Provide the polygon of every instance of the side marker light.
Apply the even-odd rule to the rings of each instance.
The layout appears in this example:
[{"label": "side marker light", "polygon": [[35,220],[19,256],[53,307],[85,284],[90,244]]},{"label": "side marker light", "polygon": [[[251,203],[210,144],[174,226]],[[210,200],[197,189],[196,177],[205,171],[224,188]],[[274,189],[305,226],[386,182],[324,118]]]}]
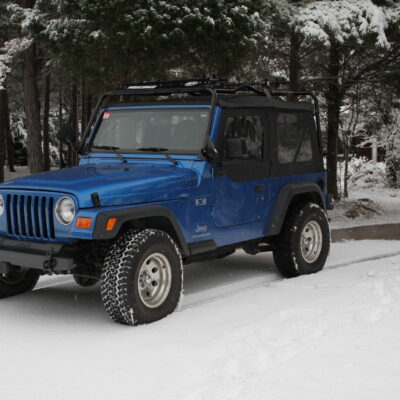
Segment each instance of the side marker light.
[{"label": "side marker light", "polygon": [[106,231],[112,231],[114,228],[116,224],[117,220],[117,218],[109,218],[107,224]]},{"label": "side marker light", "polygon": [[85,229],[90,229],[92,224],[92,218],[79,217],[76,222],[76,228]]}]

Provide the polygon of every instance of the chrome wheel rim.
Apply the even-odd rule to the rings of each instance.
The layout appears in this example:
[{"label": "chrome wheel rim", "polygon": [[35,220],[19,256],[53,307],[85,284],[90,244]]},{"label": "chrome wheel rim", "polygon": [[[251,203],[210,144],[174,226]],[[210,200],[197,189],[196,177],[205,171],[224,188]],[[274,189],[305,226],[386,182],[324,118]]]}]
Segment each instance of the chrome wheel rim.
[{"label": "chrome wheel rim", "polygon": [[138,289],[140,298],[144,305],[150,308],[156,308],[163,304],[169,294],[171,286],[171,276],[172,276],[170,264],[166,256],[160,253],[153,253],[145,259],[140,268],[138,280]]},{"label": "chrome wheel rim", "polygon": [[321,252],[323,239],[322,232],[321,228],[318,222],[314,221],[309,221],[305,226],[302,232],[301,237],[301,251],[303,259],[308,263],[314,263],[318,258]]}]

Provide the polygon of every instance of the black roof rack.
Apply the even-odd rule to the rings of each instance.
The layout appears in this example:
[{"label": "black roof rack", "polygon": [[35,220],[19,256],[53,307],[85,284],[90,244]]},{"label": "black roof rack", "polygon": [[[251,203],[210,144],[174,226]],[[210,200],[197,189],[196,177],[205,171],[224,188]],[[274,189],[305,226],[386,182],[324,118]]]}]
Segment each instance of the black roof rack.
[{"label": "black roof rack", "polygon": [[286,79],[278,78],[256,82],[230,82],[226,79],[220,78],[194,78],[192,79],[170,80],[146,81],[141,81],[124,84],[121,89],[124,90],[140,91],[144,90],[157,92],[160,90],[176,90],[183,89],[195,92],[198,90],[209,89],[215,90],[218,94],[229,94],[246,91],[269,97],[273,95],[273,91],[283,84],[287,83]]},{"label": "black roof rack", "polygon": [[184,88],[213,87],[223,83],[227,83],[227,79],[215,78],[195,78],[191,79],[171,80],[144,81],[140,81],[129,83],[122,85],[122,89],[130,90],[157,89],[173,89]]}]

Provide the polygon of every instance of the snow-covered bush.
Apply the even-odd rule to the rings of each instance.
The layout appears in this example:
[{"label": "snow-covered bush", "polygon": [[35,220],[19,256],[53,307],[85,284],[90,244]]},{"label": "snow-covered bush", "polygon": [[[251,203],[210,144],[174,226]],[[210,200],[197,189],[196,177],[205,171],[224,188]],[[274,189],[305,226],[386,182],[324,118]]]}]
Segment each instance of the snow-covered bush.
[{"label": "snow-covered bush", "polygon": [[386,164],[383,162],[378,162],[370,161],[364,158],[353,158],[349,163],[348,178],[349,176],[348,184],[350,189],[353,188],[366,188],[383,187],[387,186],[386,171]]}]

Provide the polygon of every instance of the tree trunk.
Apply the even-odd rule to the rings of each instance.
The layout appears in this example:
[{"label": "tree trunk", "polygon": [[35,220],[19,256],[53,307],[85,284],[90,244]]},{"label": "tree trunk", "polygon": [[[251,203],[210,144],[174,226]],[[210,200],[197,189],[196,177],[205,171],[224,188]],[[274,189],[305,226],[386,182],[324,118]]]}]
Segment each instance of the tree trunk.
[{"label": "tree trunk", "polygon": [[[24,105],[27,123],[27,146],[29,171],[33,173],[43,172],[43,156],[41,144],[40,102],[39,96],[36,57],[36,48],[35,43],[33,43],[28,49],[24,51],[23,58],[23,79]],[[21,5],[25,8],[31,8],[35,5],[35,0],[23,0]]]},{"label": "tree trunk", "polygon": [[85,128],[90,119],[92,111],[92,96],[89,94],[87,94],[86,97],[86,105],[85,124]]},{"label": "tree trunk", "polygon": [[230,77],[232,73],[233,65],[232,61],[229,56],[225,57],[221,56],[217,63],[215,72],[217,77],[229,80]]},{"label": "tree trunk", "polygon": [[[63,93],[61,88],[60,86],[59,93],[59,129],[63,123]],[[63,158],[63,145],[61,141],[59,141],[59,167],[60,169],[65,168],[66,165]]]},{"label": "tree trunk", "polygon": [[78,163],[77,147],[78,143],[78,91],[76,81],[75,79],[72,86],[71,95],[71,102],[70,123],[71,127],[75,130],[76,134],[75,142],[75,146],[69,146],[69,151],[70,155],[69,159],[70,165],[68,166],[76,166]]},{"label": "tree trunk", "polygon": [[349,155],[349,146],[350,148],[349,139],[349,133],[350,132],[346,131],[345,136],[345,147],[344,145],[345,153],[345,157],[344,176],[344,183],[343,192],[344,198],[348,198],[348,175]]},{"label": "tree trunk", "polygon": [[8,93],[6,89],[3,94],[4,98],[4,119],[3,124],[4,122],[4,131],[6,146],[7,164],[9,172],[15,172],[14,161],[14,145],[12,136],[11,132],[10,121],[9,104],[8,99]]},{"label": "tree trunk", "polygon": [[329,80],[328,89],[325,95],[326,96],[328,120],[327,131],[328,152],[327,159],[328,181],[328,193],[333,195],[334,199],[338,200],[337,175],[337,146],[340,121],[340,110],[342,103],[342,97],[339,80],[340,66],[340,49],[339,45],[335,40],[331,40],[331,44],[329,52],[329,57],[328,72]]},{"label": "tree trunk", "polygon": [[5,137],[5,132],[6,120],[5,122],[6,115],[6,111],[5,107],[6,103],[6,90],[0,90],[0,183],[4,182],[4,171],[5,151],[5,146],[4,146],[6,138]]},{"label": "tree trunk", "polygon": [[81,109],[80,107],[81,112],[80,114],[81,132],[81,136],[83,136],[83,134],[86,124],[85,118],[86,118],[86,92],[86,86],[84,81],[82,78],[81,90],[80,103]]},{"label": "tree trunk", "polygon": [[[299,34],[292,29],[290,36],[290,49],[289,72],[289,85],[290,91],[299,91],[299,84],[301,68],[300,57],[300,48],[302,40]],[[295,100],[292,95],[291,100]]]},{"label": "tree trunk", "polygon": [[45,79],[44,98],[43,122],[43,167],[44,171],[50,171],[50,149],[49,126],[49,119],[50,97],[50,72],[46,71]]}]

